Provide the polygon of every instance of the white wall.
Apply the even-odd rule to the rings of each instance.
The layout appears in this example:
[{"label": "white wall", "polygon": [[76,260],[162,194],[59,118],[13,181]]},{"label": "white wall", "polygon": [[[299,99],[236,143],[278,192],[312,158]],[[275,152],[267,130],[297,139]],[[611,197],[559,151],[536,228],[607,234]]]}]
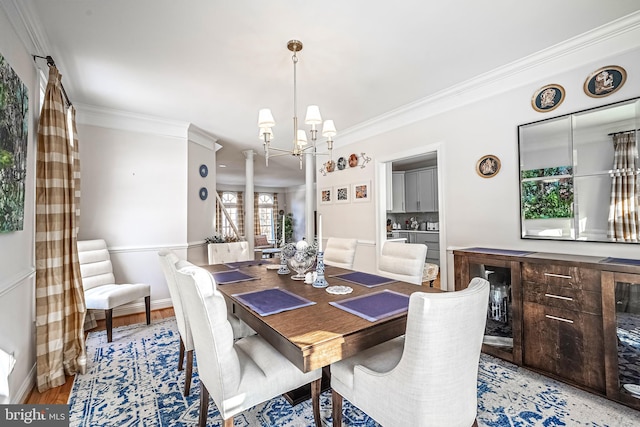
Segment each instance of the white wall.
[{"label": "white wall", "polygon": [[13,354],[17,360],[13,371],[9,376],[9,395],[10,403],[19,403],[25,399],[32,386],[35,373],[35,350],[34,299],[35,277],[34,248],[34,228],[35,172],[36,134],[37,130],[34,125],[39,114],[39,88],[36,71],[32,58],[14,31],[10,20],[5,13],[5,9],[0,8],[0,52],[28,89],[30,115],[28,133],[27,166],[24,227],[22,231],[0,233],[0,349]]},{"label": "white wall", "polygon": [[[638,246],[603,243],[541,241],[520,239],[517,126],[526,123],[635,97],[640,96],[640,36],[633,38],[626,32],[620,40],[608,39],[585,47],[563,57],[547,60],[523,69],[521,75],[511,73],[501,80],[471,87],[437,100],[425,107],[425,118],[384,133],[356,138],[348,145],[334,150],[333,158],[363,151],[374,159],[388,159],[399,153],[414,150],[422,146],[441,145],[444,156],[438,162],[441,192],[441,236],[446,247],[463,247],[478,246],[603,256],[637,258]],[[376,242],[376,228],[371,225],[371,219],[376,217],[376,204],[317,205],[324,218],[323,231],[324,236],[354,237]],[[627,70],[628,76],[625,86],[616,93],[603,99],[590,98],[582,92],[582,84],[591,72],[608,64],[620,65]],[[565,102],[549,115],[534,111],[529,101],[537,89],[550,83],[562,84],[567,93]],[[322,188],[342,183],[370,179],[374,181],[374,190],[379,176],[374,174],[374,167],[362,169],[336,171],[317,178],[318,193]],[[502,170],[492,179],[480,178],[475,171],[476,161],[485,154],[493,154],[501,158]],[[444,286],[453,289],[453,283],[447,283],[446,276],[452,276],[453,261],[449,259]],[[623,52],[612,57],[602,53],[617,50]],[[376,197],[385,195],[377,185]]]}]

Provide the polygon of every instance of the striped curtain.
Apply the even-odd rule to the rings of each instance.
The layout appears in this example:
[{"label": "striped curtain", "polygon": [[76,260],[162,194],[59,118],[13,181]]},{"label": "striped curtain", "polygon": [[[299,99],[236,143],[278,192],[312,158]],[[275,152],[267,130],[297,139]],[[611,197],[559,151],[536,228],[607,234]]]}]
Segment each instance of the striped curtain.
[{"label": "striped curtain", "polygon": [[[238,210],[237,223],[236,225],[240,234],[239,238],[245,235],[245,234],[244,227],[244,209],[243,196],[243,192],[237,192],[237,208]],[[245,236],[245,240],[246,240],[246,236]]]},{"label": "striped curtain", "polygon": [[259,210],[259,193],[255,192],[254,193],[254,233],[255,235],[259,235],[263,234],[261,228]]},{"label": "striped curtain", "polygon": [[640,223],[639,218],[639,202],[640,194],[638,178],[638,151],[635,132],[632,131],[613,135],[614,151],[614,164],[612,174],[612,186],[610,203],[608,239],[619,242],[639,242]]},{"label": "striped curtain", "polygon": [[277,232],[278,228],[278,224],[280,220],[278,205],[278,198],[277,193],[273,193],[273,209],[272,213],[273,217],[273,225],[274,241],[277,242],[278,240]]},{"label": "striped curtain", "polygon": [[[39,122],[36,176],[36,236],[35,240],[36,272],[36,345],[37,387],[40,392],[65,383],[65,376],[86,372],[86,358],[83,325],[86,310],[77,252],[79,181],[78,143],[75,131],[75,123],[72,123],[73,141],[68,132],[61,86],[61,76],[54,65],[49,70],[49,78]],[[71,121],[75,117],[71,110]]]}]

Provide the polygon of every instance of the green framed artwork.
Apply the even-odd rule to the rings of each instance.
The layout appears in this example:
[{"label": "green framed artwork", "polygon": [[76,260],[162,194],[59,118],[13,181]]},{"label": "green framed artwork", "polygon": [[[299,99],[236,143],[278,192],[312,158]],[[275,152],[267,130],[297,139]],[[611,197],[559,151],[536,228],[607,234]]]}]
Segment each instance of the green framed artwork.
[{"label": "green framed artwork", "polygon": [[24,225],[24,214],[25,184],[27,164],[28,118],[28,89],[0,53],[0,233],[22,230]]}]

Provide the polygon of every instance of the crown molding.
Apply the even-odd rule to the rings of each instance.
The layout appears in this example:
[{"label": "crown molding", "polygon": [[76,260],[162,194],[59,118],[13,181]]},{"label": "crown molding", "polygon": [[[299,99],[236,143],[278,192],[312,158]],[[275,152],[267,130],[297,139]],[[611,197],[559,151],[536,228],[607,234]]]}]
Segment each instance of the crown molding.
[{"label": "crown molding", "polygon": [[184,139],[188,138],[188,130],[191,123],[160,118],[152,116],[118,110],[99,107],[78,103],[73,103],[77,111],[77,122],[81,124],[142,133]]},{"label": "crown molding", "polygon": [[188,128],[188,140],[204,147],[211,150],[217,151],[223,147],[217,141],[219,139],[212,134],[192,124],[190,124]]},{"label": "crown molding", "polygon": [[540,80],[558,73],[558,70],[567,70],[593,62],[595,58],[601,58],[624,53],[640,47],[640,11],[638,11],[538,52],[438,92],[430,96],[403,106],[344,130],[335,141],[336,148],[343,147],[372,137],[496,95]]}]

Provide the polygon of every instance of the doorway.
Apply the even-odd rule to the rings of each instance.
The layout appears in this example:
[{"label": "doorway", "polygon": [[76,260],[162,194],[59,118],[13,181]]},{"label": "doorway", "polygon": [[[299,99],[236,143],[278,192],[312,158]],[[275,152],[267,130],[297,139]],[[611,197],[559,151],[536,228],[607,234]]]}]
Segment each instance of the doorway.
[{"label": "doorway", "polygon": [[[404,239],[409,243],[423,243],[428,246],[426,262],[439,265],[440,288],[448,291],[446,244],[446,233],[444,209],[444,175],[443,171],[444,159],[443,143],[436,143],[389,155],[376,160],[376,182],[381,195],[378,199],[376,226],[378,230],[376,246],[380,249],[387,239]],[[404,189],[404,206],[399,208],[397,192]],[[394,207],[394,177],[396,194]],[[397,184],[404,179],[404,187]],[[391,224],[391,232],[388,231],[388,224]],[[392,228],[395,223],[396,229]]]}]

